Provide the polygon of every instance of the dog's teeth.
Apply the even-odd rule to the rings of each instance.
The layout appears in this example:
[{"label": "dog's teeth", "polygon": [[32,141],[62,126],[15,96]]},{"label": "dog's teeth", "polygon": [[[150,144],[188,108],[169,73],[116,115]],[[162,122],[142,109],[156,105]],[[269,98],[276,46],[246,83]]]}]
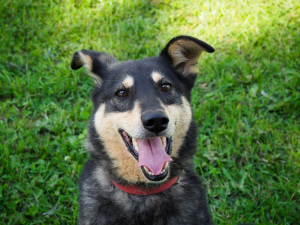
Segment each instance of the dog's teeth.
[{"label": "dog's teeth", "polygon": [[145,166],[143,166],[147,173],[149,173],[150,172],[148,168]]},{"label": "dog's teeth", "polygon": [[154,175],[154,173],[153,173],[145,166],[143,166],[146,172],[150,175]]},{"label": "dog's teeth", "polygon": [[164,170],[168,168],[169,162],[166,162],[164,166]]},{"label": "dog's teeth", "polygon": [[161,174],[165,173],[165,169],[164,169],[159,173]]},{"label": "dog's teeth", "polygon": [[137,152],[138,150],[138,146],[137,139],[133,138],[132,137],[132,142],[134,147]]},{"label": "dog's teeth", "polygon": [[166,137],[161,137],[162,145],[165,149],[166,147]]}]

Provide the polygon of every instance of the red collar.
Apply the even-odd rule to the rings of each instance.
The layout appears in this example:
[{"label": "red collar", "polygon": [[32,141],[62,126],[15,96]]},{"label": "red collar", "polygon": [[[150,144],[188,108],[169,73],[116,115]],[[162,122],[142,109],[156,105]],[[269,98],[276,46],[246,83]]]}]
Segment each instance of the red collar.
[{"label": "red collar", "polygon": [[114,185],[120,189],[121,190],[128,193],[136,195],[150,195],[158,193],[163,191],[169,188],[173,185],[175,184],[178,179],[178,177],[177,176],[162,184],[161,186],[152,188],[142,188],[132,185],[123,185],[119,184],[114,181],[112,181]]}]

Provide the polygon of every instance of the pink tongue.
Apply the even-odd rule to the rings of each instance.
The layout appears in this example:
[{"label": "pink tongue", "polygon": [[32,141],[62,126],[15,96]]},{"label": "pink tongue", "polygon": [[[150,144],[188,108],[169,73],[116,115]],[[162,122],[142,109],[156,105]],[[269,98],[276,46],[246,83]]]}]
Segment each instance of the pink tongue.
[{"label": "pink tongue", "polygon": [[162,146],[162,142],[159,136],[154,138],[148,139],[138,139],[139,157],[139,161],[138,165],[139,167],[144,166],[148,168],[154,175],[159,175],[163,169],[164,164],[167,162],[172,161],[172,160],[165,151],[164,147]]}]

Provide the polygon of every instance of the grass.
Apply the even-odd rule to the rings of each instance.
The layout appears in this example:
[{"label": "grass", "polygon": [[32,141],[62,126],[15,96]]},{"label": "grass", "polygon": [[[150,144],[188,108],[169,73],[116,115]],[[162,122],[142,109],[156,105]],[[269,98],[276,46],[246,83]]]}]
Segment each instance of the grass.
[{"label": "grass", "polygon": [[217,51],[213,54],[203,54],[199,62],[200,72],[193,94],[192,104],[199,129],[199,148],[195,158],[195,169],[202,179],[207,191],[214,222],[218,224],[252,223],[257,224],[298,224],[300,219],[300,81],[300,45],[300,2],[295,0],[253,1],[240,0],[222,1],[170,0],[134,1],[113,0],[109,1],[83,0],[68,1],[64,0],[31,1],[12,0],[1,3],[0,10],[0,113],[0,224],[76,224],[78,212],[78,199],[77,182],[81,169],[88,156],[83,147],[87,132],[86,127],[91,109],[89,98],[93,82],[83,71],[70,71],[72,53],[83,48],[99,50],[116,55],[120,60],[135,59],[157,55],[171,37],[181,34],[194,36],[211,44]]}]

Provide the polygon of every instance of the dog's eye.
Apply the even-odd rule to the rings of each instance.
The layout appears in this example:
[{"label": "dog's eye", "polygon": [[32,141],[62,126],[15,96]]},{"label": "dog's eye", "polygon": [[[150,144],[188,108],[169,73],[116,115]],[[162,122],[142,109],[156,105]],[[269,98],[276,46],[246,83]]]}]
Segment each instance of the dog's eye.
[{"label": "dog's eye", "polygon": [[128,96],[128,92],[125,90],[121,90],[117,91],[115,95],[120,98],[126,98]]},{"label": "dog's eye", "polygon": [[161,91],[164,92],[169,92],[171,90],[172,86],[170,84],[166,83],[165,83],[161,85]]}]

